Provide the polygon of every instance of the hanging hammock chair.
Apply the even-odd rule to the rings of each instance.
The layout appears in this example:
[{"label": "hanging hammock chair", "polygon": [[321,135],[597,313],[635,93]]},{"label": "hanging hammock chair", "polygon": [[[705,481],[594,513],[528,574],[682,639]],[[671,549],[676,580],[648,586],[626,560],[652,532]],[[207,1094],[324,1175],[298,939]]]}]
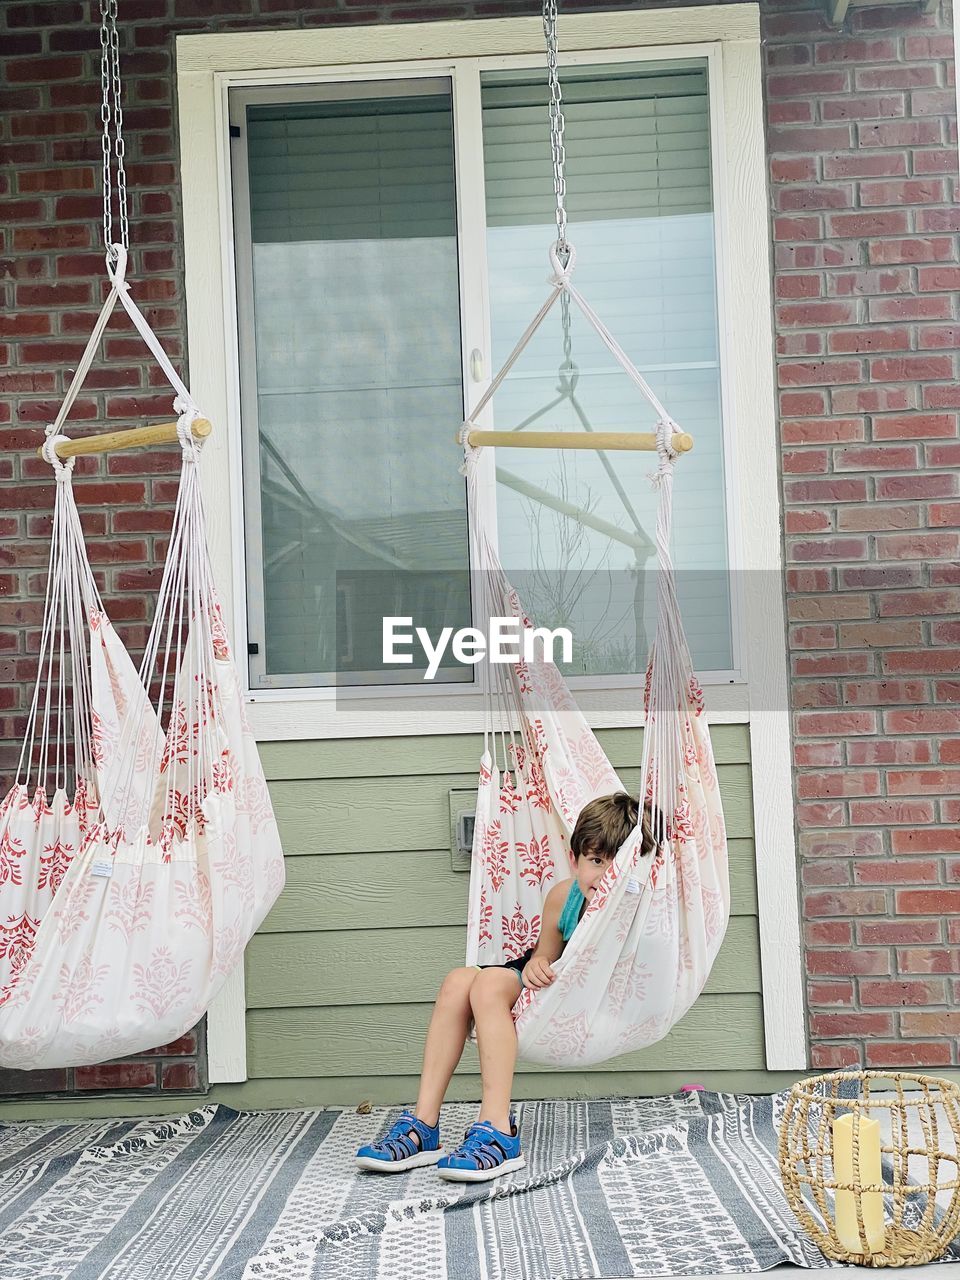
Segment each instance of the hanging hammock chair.
[{"label": "hanging hammock chair", "polygon": [[[171,1042],[197,1023],[284,885],[283,854],[255,743],[245,720],[237,672],[231,659],[208,559],[193,425],[200,413],[128,291],[125,247],[114,246],[108,264],[110,291],[43,451],[57,476],[52,541],[38,673],[17,780],[0,806],[0,1067],[43,1068],[99,1063]],[[119,299],[175,390],[183,462],[173,525],[153,622],[138,672],[106,615],[87,557],[71,481],[74,457],[63,463],[56,450],[68,440],[60,432]]]},{"label": "hanging hammock chair", "polygon": [[[702,992],[727,928],[730,903],[726,840],[716,771],[700,687],[695,677],[681,619],[670,552],[673,476],[679,429],[635,366],[570,280],[576,253],[565,240],[562,207],[558,202],[559,241],[550,251],[553,290],[462,427],[472,556],[477,571],[479,616],[516,618],[525,634],[533,627],[499,561],[494,538],[487,532],[480,483],[481,448],[472,444],[476,422],[559,297],[575,304],[656,413],[658,614],[645,677],[641,796],[649,807],[657,849],[644,854],[640,824],[617,853],[554,969],[557,978],[545,989],[523,991],[513,1010],[521,1058],[550,1066],[584,1066],[652,1044],[666,1035]],[[539,937],[543,901],[553,884],[574,874],[569,841],[579,813],[591,799],[625,789],[552,661],[486,664],[484,747],[480,767],[469,894],[467,964],[496,964],[523,954]]]}]

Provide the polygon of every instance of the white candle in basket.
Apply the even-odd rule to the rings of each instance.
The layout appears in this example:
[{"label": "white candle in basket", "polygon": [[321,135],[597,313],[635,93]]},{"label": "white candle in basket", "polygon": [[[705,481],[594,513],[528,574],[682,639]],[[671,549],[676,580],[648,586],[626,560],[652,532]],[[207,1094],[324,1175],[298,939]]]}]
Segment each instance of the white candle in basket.
[{"label": "white candle in basket", "polygon": [[[878,1121],[864,1114],[859,1114],[858,1163],[855,1168],[853,1142],[857,1115],[853,1112],[847,1112],[833,1120],[833,1154],[834,1174],[836,1182],[864,1186],[882,1184],[880,1126]],[[851,1252],[860,1254],[865,1251],[857,1225],[856,1194],[851,1191],[836,1190],[835,1217],[837,1235],[842,1245]],[[881,1192],[869,1192],[861,1195],[863,1223],[867,1241],[872,1252],[882,1252],[885,1241],[883,1198]]]}]

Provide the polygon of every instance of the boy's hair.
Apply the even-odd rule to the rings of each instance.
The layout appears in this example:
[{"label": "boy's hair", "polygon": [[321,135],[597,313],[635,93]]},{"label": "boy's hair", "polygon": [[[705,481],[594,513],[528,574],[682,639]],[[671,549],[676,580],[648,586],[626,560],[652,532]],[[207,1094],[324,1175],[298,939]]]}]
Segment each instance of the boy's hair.
[{"label": "boy's hair", "polygon": [[[622,791],[615,794],[596,798],[587,804],[580,812],[571,837],[571,850],[576,861],[587,849],[611,860],[638,824],[639,805],[636,799]],[[657,844],[652,829],[650,805],[645,805],[643,810],[642,829],[642,854],[650,853]]]}]

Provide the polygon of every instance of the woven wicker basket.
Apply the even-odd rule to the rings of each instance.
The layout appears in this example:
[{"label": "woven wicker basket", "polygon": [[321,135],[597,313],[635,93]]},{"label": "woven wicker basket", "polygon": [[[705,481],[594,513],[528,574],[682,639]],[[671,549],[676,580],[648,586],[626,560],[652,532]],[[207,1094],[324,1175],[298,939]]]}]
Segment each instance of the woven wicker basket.
[{"label": "woven wicker basket", "polygon": [[[923,1075],[877,1071],[847,1071],[812,1077],[793,1085],[786,1107],[779,1135],[779,1163],[788,1200],[801,1225],[825,1255],[836,1260],[878,1267],[922,1264],[941,1257],[960,1228],[960,1089],[949,1081]],[[832,1120],[855,1111],[881,1121],[881,1147],[886,1185],[838,1182],[834,1177]],[[834,1220],[834,1197],[837,1190],[854,1192],[863,1253],[850,1252],[839,1239]],[[870,1250],[863,1225],[862,1192],[885,1191],[885,1238],[882,1252]]]}]

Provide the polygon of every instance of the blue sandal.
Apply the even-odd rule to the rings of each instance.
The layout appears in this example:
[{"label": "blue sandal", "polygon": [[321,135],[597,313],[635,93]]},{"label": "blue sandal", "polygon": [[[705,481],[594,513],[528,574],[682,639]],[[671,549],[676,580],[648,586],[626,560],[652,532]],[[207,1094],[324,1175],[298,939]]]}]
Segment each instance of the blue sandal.
[{"label": "blue sandal", "polygon": [[467,1131],[463,1142],[459,1148],[439,1161],[437,1170],[440,1177],[451,1181],[478,1182],[492,1179],[525,1166],[525,1160],[521,1152],[519,1133],[515,1118],[510,1115],[511,1133],[498,1130],[487,1121],[476,1122]]},{"label": "blue sandal", "polygon": [[439,1141],[439,1124],[431,1128],[408,1110],[404,1110],[385,1136],[374,1143],[361,1146],[356,1153],[356,1164],[363,1169],[389,1173],[405,1171],[417,1167],[435,1164],[441,1159],[443,1153]]}]

